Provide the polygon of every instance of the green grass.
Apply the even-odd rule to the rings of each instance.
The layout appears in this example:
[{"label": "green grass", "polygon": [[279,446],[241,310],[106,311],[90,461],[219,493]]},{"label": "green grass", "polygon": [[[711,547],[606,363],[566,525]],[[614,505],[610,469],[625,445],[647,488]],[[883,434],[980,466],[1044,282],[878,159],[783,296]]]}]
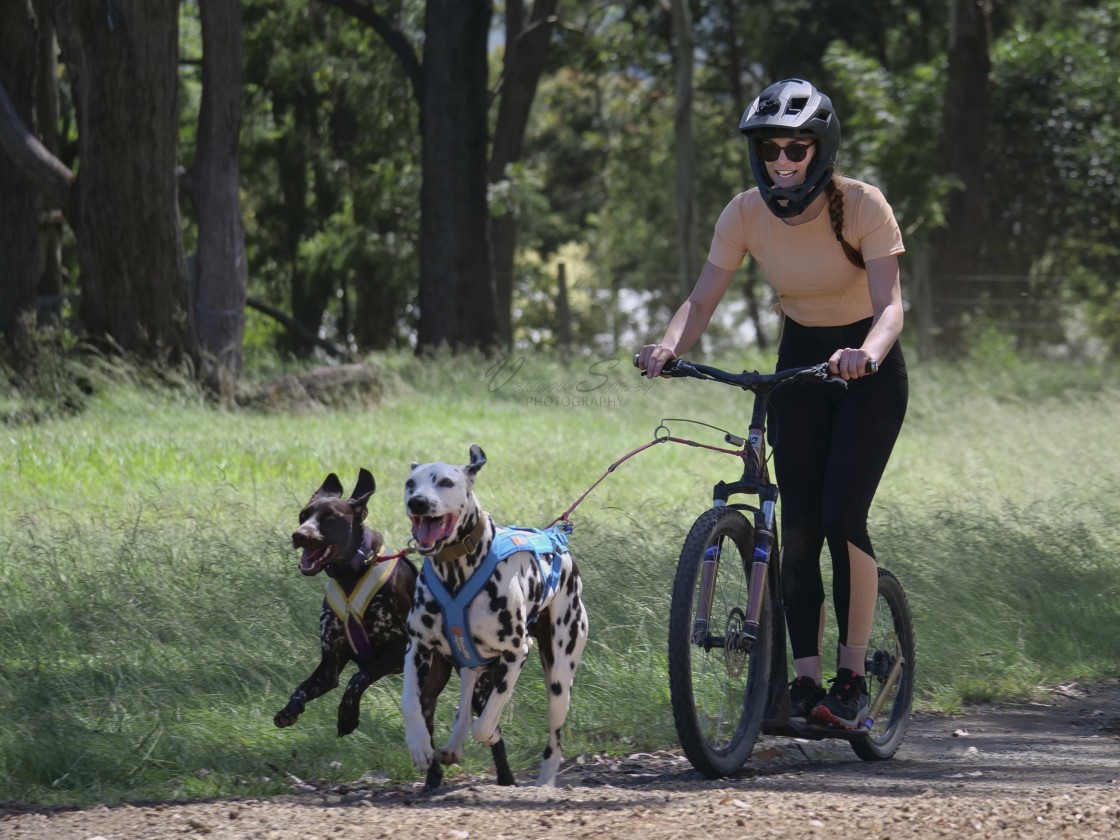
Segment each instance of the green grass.
[{"label": "green grass", "polygon": [[[396,382],[380,404],[291,415],[215,409],[193,392],[120,377],[105,382],[76,416],[0,428],[0,592],[0,800],[68,803],[286,792],[292,779],[416,778],[405,749],[399,711],[400,677],[388,678],[366,692],[359,731],[339,740],[334,731],[338,690],[311,704],[295,728],[277,730],[270,719],[317,662],[317,620],[324,580],[300,577],[289,538],[298,510],[330,471],[350,489],[362,465],[374,471],[379,488],[370,505],[370,521],[396,549],[409,539],[400,488],[413,460],[466,462],[472,441],[488,453],[477,491],[499,522],[543,526],[561,514],[618,459],[649,440],[662,417],[692,417],[742,433],[748,403],[734,390],[692,381],[646,383],[626,362],[530,360],[498,367],[474,356],[422,363],[395,355],[377,361]],[[881,562],[903,580],[917,619],[920,705],[948,709],[973,699],[1029,697],[1042,685],[1115,673],[1115,640],[1120,634],[1120,540],[1113,525],[1120,514],[1120,392],[1103,386],[1105,371],[1000,360],[999,364],[911,365],[911,412],[872,512],[871,532]],[[583,576],[592,629],[566,731],[566,754],[651,749],[674,742],[664,660],[668,594],[679,547],[718,479],[731,477],[738,462],[719,454],[663,443],[637,455],[613,471],[574,512],[572,542]],[[544,691],[536,663],[527,668],[503,725],[515,768],[536,768],[546,727]],[[719,444],[716,433],[673,422],[673,434]],[[464,766],[486,771],[489,753],[472,743]],[[446,728],[455,700],[454,683],[440,706],[440,726]]]}]

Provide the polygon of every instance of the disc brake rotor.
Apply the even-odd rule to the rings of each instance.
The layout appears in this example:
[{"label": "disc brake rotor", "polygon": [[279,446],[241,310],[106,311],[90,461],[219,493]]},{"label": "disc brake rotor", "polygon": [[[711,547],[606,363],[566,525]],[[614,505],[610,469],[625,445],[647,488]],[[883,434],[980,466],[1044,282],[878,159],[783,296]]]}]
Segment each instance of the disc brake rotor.
[{"label": "disc brake rotor", "polygon": [[742,610],[736,607],[729,612],[724,634],[725,644],[723,649],[726,669],[730,677],[737,679],[741,676],[749,658],[749,646],[744,644],[746,640],[743,630],[745,623],[745,615]]}]

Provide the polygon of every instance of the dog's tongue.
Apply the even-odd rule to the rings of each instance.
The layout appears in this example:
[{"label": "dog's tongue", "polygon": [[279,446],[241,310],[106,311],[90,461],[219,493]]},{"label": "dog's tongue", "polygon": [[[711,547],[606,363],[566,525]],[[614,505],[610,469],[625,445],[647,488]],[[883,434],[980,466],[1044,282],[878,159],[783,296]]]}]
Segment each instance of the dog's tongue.
[{"label": "dog's tongue", "polygon": [[329,561],[334,552],[334,546],[329,545],[321,548],[311,549],[305,549],[302,553],[299,565],[301,572],[306,575],[316,575]]},{"label": "dog's tongue", "polygon": [[413,535],[421,548],[429,548],[453,535],[456,523],[456,517],[452,514],[447,514],[441,517],[427,517],[419,516],[413,517]]}]

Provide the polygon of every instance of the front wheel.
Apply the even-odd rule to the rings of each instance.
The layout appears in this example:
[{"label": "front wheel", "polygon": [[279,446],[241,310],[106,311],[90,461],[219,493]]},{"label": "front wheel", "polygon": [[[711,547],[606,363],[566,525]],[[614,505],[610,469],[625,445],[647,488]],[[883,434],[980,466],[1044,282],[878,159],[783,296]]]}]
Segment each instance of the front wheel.
[{"label": "front wheel", "polygon": [[873,720],[868,737],[851,741],[852,748],[861,759],[868,761],[884,760],[892,757],[900,746],[909,725],[915,682],[915,642],[911,615],[905,594],[897,578],[881,567],[878,571],[878,595],[867,654],[867,679]]},{"label": "front wheel", "polygon": [[711,778],[735,774],[749,758],[761,726],[766,701],[772,651],[772,608],[769,595],[764,597],[756,636],[751,640],[745,619],[752,569],[754,527],[739,511],[721,506],[702,513],[691,529],[681,551],[673,589],[669,625],[668,664],[672,705],[677,733],[686,756],[697,770]]}]

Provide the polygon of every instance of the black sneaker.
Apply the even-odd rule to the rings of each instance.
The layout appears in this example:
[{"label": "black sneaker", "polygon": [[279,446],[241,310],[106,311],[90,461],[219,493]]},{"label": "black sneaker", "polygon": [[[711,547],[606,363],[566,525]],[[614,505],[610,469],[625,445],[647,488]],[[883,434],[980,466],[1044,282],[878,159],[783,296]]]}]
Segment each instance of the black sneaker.
[{"label": "black sneaker", "polygon": [[825,690],[810,677],[800,675],[790,685],[791,717],[807,719],[814,708],[825,696]]},{"label": "black sneaker", "polygon": [[869,700],[865,677],[858,675],[843,667],[834,679],[830,681],[830,688],[827,694],[811,711],[811,718],[822,725],[830,725],[846,729],[853,729],[861,725],[869,710]]}]

